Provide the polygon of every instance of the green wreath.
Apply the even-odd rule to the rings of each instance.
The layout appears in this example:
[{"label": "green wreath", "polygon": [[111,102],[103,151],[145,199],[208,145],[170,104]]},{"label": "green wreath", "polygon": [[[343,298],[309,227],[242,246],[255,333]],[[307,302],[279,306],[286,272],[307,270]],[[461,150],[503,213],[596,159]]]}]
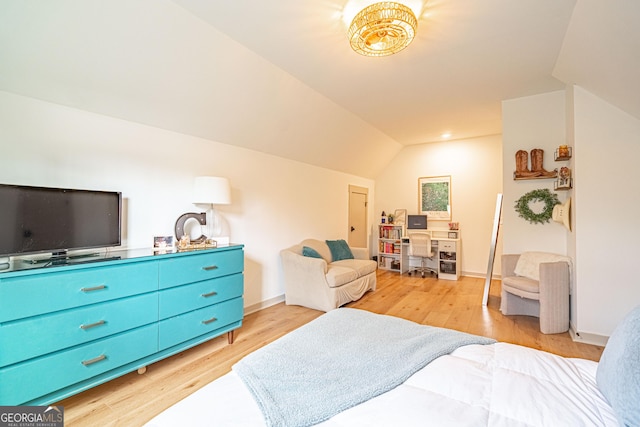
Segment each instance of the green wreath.
[{"label": "green wreath", "polygon": [[[525,194],[515,202],[515,209],[521,217],[533,224],[549,222],[552,216],[554,206],[560,203],[556,194],[551,193],[548,189],[536,189]],[[532,201],[539,201],[544,202],[545,206],[541,213],[535,213],[530,209],[529,204]]]}]

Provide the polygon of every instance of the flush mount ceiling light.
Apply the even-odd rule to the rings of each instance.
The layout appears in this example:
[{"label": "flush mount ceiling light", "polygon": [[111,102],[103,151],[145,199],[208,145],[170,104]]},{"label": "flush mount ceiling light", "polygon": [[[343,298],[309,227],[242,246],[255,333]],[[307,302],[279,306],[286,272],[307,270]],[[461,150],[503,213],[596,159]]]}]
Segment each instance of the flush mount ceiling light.
[{"label": "flush mount ceiling light", "polygon": [[350,25],[348,34],[351,46],[357,53],[366,56],[386,56],[396,53],[408,46],[414,38],[417,26],[416,16],[410,8],[402,4],[394,2],[379,2],[366,7],[356,15]]}]

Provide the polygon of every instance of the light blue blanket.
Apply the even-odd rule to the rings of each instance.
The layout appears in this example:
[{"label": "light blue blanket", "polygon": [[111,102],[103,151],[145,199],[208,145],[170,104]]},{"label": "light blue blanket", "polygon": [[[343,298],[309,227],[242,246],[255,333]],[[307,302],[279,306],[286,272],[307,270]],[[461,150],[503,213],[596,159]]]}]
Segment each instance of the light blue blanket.
[{"label": "light blue blanket", "polygon": [[233,370],[240,376],[254,396],[263,413],[267,426],[307,426],[319,423],[342,411],[392,389],[404,382],[410,376],[436,358],[466,344],[490,344],[495,340],[450,330],[422,325],[407,320],[350,308],[341,308],[327,313],[247,356],[233,366]]}]

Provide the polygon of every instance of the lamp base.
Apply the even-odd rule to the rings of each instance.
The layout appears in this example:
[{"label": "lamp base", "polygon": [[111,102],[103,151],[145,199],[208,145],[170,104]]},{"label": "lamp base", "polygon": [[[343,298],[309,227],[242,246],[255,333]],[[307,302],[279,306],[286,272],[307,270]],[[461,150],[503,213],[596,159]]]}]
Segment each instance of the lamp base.
[{"label": "lamp base", "polygon": [[230,244],[230,240],[229,236],[214,236],[210,238],[218,243],[217,244],[218,247],[223,246],[227,246]]}]

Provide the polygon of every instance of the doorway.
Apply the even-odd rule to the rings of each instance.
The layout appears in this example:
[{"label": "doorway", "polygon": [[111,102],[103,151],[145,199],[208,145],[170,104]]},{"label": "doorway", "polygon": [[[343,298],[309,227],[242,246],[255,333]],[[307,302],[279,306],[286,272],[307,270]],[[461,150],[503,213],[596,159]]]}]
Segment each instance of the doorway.
[{"label": "doorway", "polygon": [[368,194],[368,189],[363,187],[349,185],[349,221],[348,244],[352,247],[364,248],[368,247],[367,242],[367,235],[368,225],[367,216]]}]

